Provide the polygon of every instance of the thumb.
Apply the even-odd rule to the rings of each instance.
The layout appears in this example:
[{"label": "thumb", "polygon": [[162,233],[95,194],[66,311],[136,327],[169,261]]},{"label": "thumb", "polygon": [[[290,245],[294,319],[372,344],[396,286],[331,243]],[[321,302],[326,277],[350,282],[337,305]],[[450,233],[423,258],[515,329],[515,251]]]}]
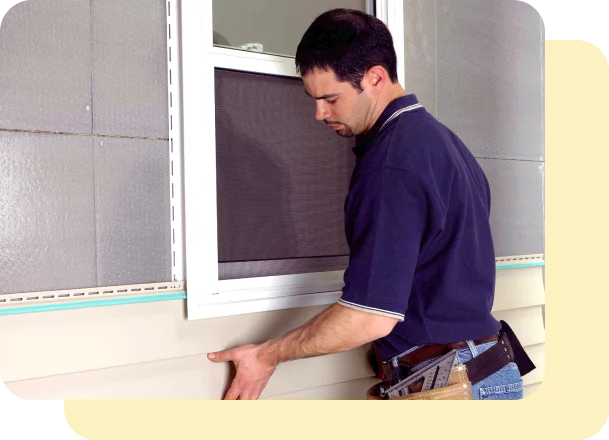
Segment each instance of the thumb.
[{"label": "thumb", "polygon": [[209,354],[207,356],[210,361],[217,362],[225,362],[233,360],[233,350],[225,350],[223,351],[207,353]]}]

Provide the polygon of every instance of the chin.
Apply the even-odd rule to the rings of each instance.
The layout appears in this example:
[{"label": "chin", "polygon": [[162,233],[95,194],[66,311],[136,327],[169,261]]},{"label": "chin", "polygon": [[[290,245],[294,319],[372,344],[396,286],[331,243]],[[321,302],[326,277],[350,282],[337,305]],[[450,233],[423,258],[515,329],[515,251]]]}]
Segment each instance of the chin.
[{"label": "chin", "polygon": [[342,137],[345,138],[353,137],[355,135],[349,130],[344,129],[342,130],[336,131],[337,134]]}]

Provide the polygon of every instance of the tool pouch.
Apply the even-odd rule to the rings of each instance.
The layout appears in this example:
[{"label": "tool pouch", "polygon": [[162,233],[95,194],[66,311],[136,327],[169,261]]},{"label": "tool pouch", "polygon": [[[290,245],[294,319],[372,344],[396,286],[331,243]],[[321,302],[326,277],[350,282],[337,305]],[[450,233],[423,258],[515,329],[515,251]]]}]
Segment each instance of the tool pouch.
[{"label": "tool pouch", "polygon": [[[466,366],[459,364],[452,368],[448,383],[446,387],[439,388],[426,391],[409,393],[408,395],[402,396],[390,400],[472,400],[471,384],[467,374]],[[381,386],[386,385],[383,381],[371,387],[367,392],[367,400],[387,400],[381,396]]]},{"label": "tool pouch", "polygon": [[375,377],[381,381],[388,381],[390,377],[390,369],[388,365],[384,365],[379,352],[375,348],[373,344],[371,344],[368,353],[367,352],[368,361],[373,370],[375,374]]}]

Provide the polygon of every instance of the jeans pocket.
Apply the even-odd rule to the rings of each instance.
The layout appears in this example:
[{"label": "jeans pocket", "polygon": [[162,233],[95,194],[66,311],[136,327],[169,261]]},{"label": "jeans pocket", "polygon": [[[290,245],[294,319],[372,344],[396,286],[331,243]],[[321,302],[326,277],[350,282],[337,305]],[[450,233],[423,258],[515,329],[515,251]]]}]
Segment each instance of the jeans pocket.
[{"label": "jeans pocket", "polygon": [[521,375],[516,364],[511,362],[498,371],[477,384],[472,389],[473,395],[480,400],[517,400],[523,398],[523,384]]},{"label": "jeans pocket", "polygon": [[523,398],[523,381],[518,381],[520,382],[510,384],[484,387],[479,389],[480,395],[480,400],[517,400]]}]

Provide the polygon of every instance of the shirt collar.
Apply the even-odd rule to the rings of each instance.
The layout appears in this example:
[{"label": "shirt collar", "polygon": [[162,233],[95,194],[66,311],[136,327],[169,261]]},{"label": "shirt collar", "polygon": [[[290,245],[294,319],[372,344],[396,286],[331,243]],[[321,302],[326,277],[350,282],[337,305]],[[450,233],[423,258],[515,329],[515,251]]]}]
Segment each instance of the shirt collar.
[{"label": "shirt collar", "polygon": [[355,155],[360,159],[372,148],[374,139],[385,122],[397,111],[403,108],[420,103],[419,102],[415,94],[411,94],[406,96],[400,97],[390,102],[384,110],[371,129],[367,132],[356,137],[356,146],[352,149]]}]

